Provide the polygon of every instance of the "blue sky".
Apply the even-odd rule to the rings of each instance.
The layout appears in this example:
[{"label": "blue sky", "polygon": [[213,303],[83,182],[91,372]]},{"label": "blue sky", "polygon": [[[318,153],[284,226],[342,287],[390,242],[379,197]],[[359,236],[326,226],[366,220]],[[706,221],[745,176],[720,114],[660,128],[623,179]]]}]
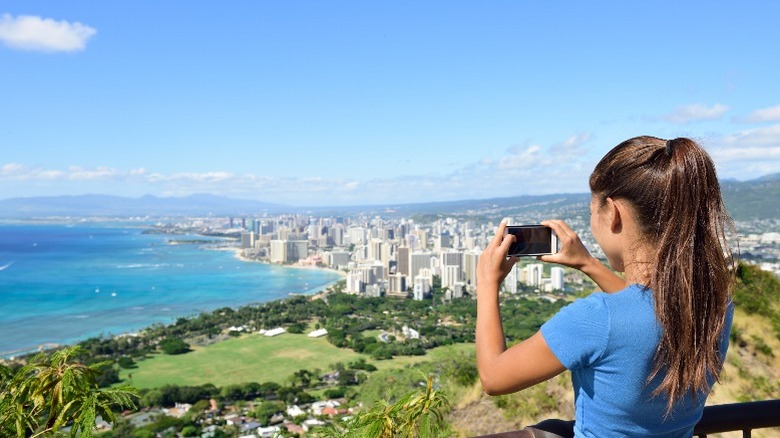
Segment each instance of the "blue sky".
[{"label": "blue sky", "polygon": [[353,1],[110,2],[98,1],[62,2],[3,1],[0,10],[0,198],[96,193],[130,196],[208,193],[294,205],[344,205],[418,202],[587,191],[587,177],[600,157],[620,141],[637,135],[690,136],[699,140],[715,158],[721,178],[749,179],[780,171],[780,48],[779,5],[774,2],[471,2]]}]

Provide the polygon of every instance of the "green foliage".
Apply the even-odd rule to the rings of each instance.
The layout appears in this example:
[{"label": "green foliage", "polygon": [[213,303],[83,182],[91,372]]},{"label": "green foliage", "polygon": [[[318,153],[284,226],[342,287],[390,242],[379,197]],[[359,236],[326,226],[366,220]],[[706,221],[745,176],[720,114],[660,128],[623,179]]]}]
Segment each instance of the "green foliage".
[{"label": "green foliage", "polygon": [[413,368],[409,367],[401,369],[379,371],[372,373],[370,378],[361,385],[359,393],[360,401],[365,405],[370,406],[375,404],[380,401],[386,401],[390,403],[394,403],[399,400],[405,395],[419,387],[421,383],[421,372],[428,372],[433,369],[429,362]]},{"label": "green foliage", "polygon": [[286,407],[284,402],[278,401],[265,401],[258,405],[255,410],[254,413],[255,418],[263,425],[268,425],[271,418],[275,415],[279,413],[284,412]]},{"label": "green foliage", "polygon": [[331,388],[324,391],[324,396],[330,399],[334,399],[344,397],[347,391],[347,387],[339,386],[341,387]]},{"label": "green foliage", "polygon": [[392,405],[383,400],[379,401],[370,409],[360,413],[342,427],[334,426],[316,432],[313,436],[330,437],[342,437],[347,438],[368,436],[382,438],[409,437],[432,437],[449,436],[449,431],[443,416],[450,405],[446,395],[436,389],[433,375],[424,376],[426,384],[424,390],[419,390],[406,394]]},{"label": "green foliage", "polygon": [[287,330],[289,333],[300,334],[305,332],[307,328],[306,324],[301,322],[297,322],[297,323],[292,324],[287,327]]},{"label": "green foliage", "polygon": [[201,400],[206,400],[216,397],[221,392],[213,385],[207,384],[199,386],[187,386],[167,385],[144,392],[141,399],[141,405],[146,407],[161,406],[159,407],[173,406],[177,402],[194,404]]},{"label": "green foliage", "polygon": [[770,272],[762,271],[759,267],[740,263],[737,268],[736,285],[733,296],[735,305],[749,313],[757,314],[768,318],[772,324],[777,338],[780,339],[780,281]]},{"label": "green foliage", "polygon": [[443,369],[445,377],[450,380],[461,386],[470,386],[474,384],[478,378],[478,370],[476,364],[476,360],[474,356],[461,353],[461,354],[451,356],[442,362]]},{"label": "green foliage", "polygon": [[130,357],[126,356],[121,356],[117,361],[118,364],[121,368],[126,369],[130,369],[137,368],[136,362]]},{"label": "green foliage", "polygon": [[777,315],[777,303],[780,303],[780,281],[770,272],[762,271],[759,267],[740,263],[737,268],[737,282],[734,294],[734,300],[736,305],[749,313],[755,313],[763,316],[772,317]]},{"label": "green foliage", "polygon": [[35,357],[25,366],[13,373],[6,367],[0,367],[0,435],[23,437],[31,435],[56,434],[59,429],[72,422],[71,436],[90,437],[94,431],[96,417],[100,415],[105,421],[113,422],[115,418],[111,407],[134,407],[134,400],[137,396],[136,390],[128,385],[114,388],[99,388],[97,381],[107,363],[87,365],[73,361],[75,357],[85,353],[83,349],[77,346],[63,349],[48,356],[42,353]]},{"label": "green foliage", "polygon": [[348,363],[350,369],[358,370],[362,370],[370,372],[377,371],[377,367],[371,364],[366,362],[365,358],[360,358],[356,361]]},{"label": "green foliage", "polygon": [[159,344],[159,348],[166,354],[173,355],[186,353],[190,351],[190,345],[180,339],[176,338],[169,337],[162,340]]}]

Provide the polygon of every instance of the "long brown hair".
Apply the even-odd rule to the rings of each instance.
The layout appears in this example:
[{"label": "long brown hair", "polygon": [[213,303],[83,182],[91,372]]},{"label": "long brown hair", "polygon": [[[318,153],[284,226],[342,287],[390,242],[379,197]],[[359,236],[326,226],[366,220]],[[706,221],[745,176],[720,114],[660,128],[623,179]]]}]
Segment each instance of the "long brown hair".
[{"label": "long brown hair", "polygon": [[634,211],[643,243],[654,250],[655,258],[650,261],[649,286],[653,293],[655,314],[662,331],[660,342],[655,353],[653,368],[648,383],[657,377],[662,379],[652,395],[668,394],[667,414],[671,412],[673,404],[689,392],[695,395],[709,393],[708,379],[717,379],[721,365],[719,341],[725,322],[733,280],[733,260],[725,238],[726,228],[733,229],[733,225],[725,209],[713,162],[707,153],[693,140],[682,137],[667,141],[654,137],[644,136],[626,140],[614,148],[599,162],[590,178],[591,191],[601,205],[609,198],[626,200]]}]

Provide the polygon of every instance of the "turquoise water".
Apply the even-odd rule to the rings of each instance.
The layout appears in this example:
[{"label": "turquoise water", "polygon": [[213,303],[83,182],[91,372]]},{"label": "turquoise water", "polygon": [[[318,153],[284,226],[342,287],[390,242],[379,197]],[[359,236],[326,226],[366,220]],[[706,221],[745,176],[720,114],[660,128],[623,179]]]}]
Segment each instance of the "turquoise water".
[{"label": "turquoise water", "polygon": [[205,238],[197,236],[144,235],[142,227],[91,224],[58,225],[0,224],[0,357],[33,350],[46,343],[68,344],[96,336],[118,334],[137,331],[154,323],[172,323],[177,318],[227,306],[232,307],[286,297],[291,293],[315,293],[339,278],[339,274],[330,271],[289,268],[238,260],[232,251],[209,250],[207,245],[169,245],[169,239]]}]

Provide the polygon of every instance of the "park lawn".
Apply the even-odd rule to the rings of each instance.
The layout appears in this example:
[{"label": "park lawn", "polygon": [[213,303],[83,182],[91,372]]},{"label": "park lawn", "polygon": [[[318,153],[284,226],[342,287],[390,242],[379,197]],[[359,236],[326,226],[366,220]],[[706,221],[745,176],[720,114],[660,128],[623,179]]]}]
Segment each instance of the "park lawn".
[{"label": "park lawn", "polygon": [[357,353],[349,349],[338,348],[329,343],[325,337],[311,338],[304,334],[286,333],[275,337],[268,337],[258,334],[252,334],[230,339],[204,347],[195,347],[191,352],[181,355],[158,354],[137,363],[138,368],[120,371],[121,380],[138,388],[155,388],[170,384],[182,386],[192,386],[210,383],[218,387],[233,384],[252,382],[262,383],[271,381],[284,384],[287,378],[300,369],[329,371],[334,363],[340,362],[345,365],[360,358],[375,365],[379,370],[396,369],[422,362],[440,360],[454,353],[461,353],[474,356],[475,344],[457,344],[430,349],[425,356],[398,356],[391,360],[373,360],[369,356]]},{"label": "park lawn", "polygon": [[230,339],[205,347],[195,347],[191,352],[181,355],[169,355],[159,354],[137,363],[138,368],[120,371],[120,379],[138,388],[156,388],[170,383],[181,386],[211,383],[219,387],[230,384],[253,382],[263,383],[271,381],[283,384],[290,375],[300,369],[317,370],[327,370],[331,364],[338,362],[347,363],[365,356],[348,349],[341,349],[329,344],[326,338],[310,338],[304,334],[287,333],[274,337],[268,337],[258,334],[252,334]]}]

